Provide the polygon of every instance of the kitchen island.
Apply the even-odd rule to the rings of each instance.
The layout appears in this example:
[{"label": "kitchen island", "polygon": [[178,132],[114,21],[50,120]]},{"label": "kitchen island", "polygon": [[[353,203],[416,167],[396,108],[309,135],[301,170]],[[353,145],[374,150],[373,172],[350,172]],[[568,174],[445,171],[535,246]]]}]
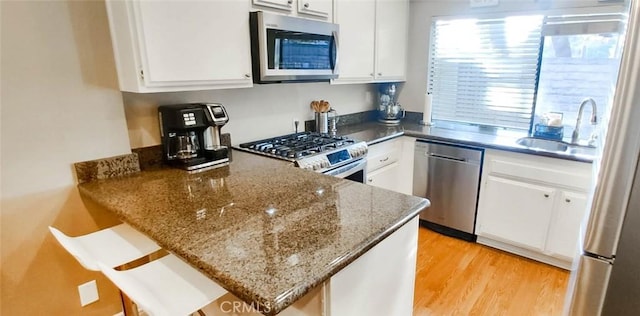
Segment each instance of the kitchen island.
[{"label": "kitchen island", "polygon": [[[287,162],[234,151],[232,163],[228,166],[192,174],[177,169],[165,169],[139,172],[131,175],[83,183],[78,186],[81,195],[111,212],[196,268],[233,294],[263,314],[272,315],[279,313],[314,289],[323,286],[324,309],[337,314],[353,315],[353,311],[364,311],[377,305],[386,305],[392,311],[411,311],[417,240],[417,214],[430,205],[428,200],[389,191],[300,169]],[[376,302],[365,291],[384,294],[390,302]],[[409,298],[402,301],[398,296]],[[398,284],[387,284],[392,280]]]}]

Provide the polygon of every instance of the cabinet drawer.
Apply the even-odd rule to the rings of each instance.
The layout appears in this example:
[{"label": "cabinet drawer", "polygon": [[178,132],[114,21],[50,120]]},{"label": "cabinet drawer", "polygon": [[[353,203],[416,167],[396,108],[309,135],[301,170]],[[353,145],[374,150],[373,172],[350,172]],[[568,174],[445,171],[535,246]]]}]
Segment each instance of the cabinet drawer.
[{"label": "cabinet drawer", "polygon": [[575,189],[587,192],[591,186],[591,164],[537,156],[522,154],[502,152],[496,155],[494,152],[488,152],[485,157],[485,167],[490,174],[525,179],[529,181],[537,182]]},{"label": "cabinet drawer", "polygon": [[374,171],[383,167],[391,164],[399,160],[402,148],[402,145],[400,139],[395,139],[389,141],[373,145],[369,147],[367,162],[367,171],[369,172]]}]

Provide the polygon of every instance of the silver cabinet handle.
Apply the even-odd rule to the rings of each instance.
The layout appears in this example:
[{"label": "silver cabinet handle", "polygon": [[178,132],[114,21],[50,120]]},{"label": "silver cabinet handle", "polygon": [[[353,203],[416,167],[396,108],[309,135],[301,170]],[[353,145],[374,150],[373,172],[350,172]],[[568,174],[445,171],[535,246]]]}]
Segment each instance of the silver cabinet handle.
[{"label": "silver cabinet handle", "polygon": [[383,159],[380,159],[380,162],[384,162],[389,160],[389,157],[387,157]]},{"label": "silver cabinet handle", "polygon": [[544,197],[547,198],[549,197],[549,194],[544,194]]},{"label": "silver cabinet handle", "polygon": [[382,73],[380,72],[379,71],[378,76],[382,76]]},{"label": "silver cabinet handle", "polygon": [[566,197],[565,202],[570,203],[571,201],[568,197],[567,199]]},{"label": "silver cabinet handle", "polygon": [[293,2],[293,0],[288,0],[287,3],[289,5],[291,5]]},{"label": "silver cabinet handle", "polygon": [[251,78],[251,76],[252,75],[248,74],[243,75],[246,77],[244,78]]},{"label": "silver cabinet handle", "polygon": [[309,7],[309,3],[304,3],[303,7],[304,5],[304,8],[308,9]]}]

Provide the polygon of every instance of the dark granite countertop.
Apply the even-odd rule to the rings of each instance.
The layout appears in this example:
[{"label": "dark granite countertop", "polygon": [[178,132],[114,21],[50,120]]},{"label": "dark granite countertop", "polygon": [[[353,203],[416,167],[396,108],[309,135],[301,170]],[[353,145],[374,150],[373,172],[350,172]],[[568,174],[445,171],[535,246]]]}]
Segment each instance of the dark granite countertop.
[{"label": "dark granite countertop", "polygon": [[256,304],[269,315],[278,313],[357,258],[415,216],[429,205],[429,200],[417,197],[409,196],[346,180],[299,169],[286,162],[234,150],[234,161],[228,166],[193,174],[174,169],[144,171],[119,177],[82,183],[78,187],[82,195],[117,215],[122,220],[139,230],[213,279],[233,294],[249,303]]},{"label": "dark granite countertop", "polygon": [[338,134],[348,136],[352,138],[364,141],[371,145],[393,138],[404,135],[419,138],[474,146],[550,157],[577,161],[582,162],[592,162],[594,158],[592,155],[571,154],[563,152],[554,152],[534,149],[525,147],[517,144],[515,140],[527,136],[526,133],[519,133],[510,131],[490,129],[486,130],[476,127],[466,127],[458,125],[426,126],[417,123],[407,122],[403,122],[398,125],[389,125],[373,121],[375,122],[369,122],[340,126],[338,130]]}]

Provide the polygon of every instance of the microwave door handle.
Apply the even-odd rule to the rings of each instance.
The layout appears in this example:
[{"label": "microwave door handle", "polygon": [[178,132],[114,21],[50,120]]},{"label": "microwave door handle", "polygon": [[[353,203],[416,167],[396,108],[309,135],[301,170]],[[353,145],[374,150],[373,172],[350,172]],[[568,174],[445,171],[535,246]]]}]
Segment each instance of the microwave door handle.
[{"label": "microwave door handle", "polygon": [[337,31],[333,31],[332,34],[334,41],[335,54],[334,67],[333,73],[336,74],[340,73],[338,72],[339,66],[338,68],[339,60],[339,44],[338,33]]}]

